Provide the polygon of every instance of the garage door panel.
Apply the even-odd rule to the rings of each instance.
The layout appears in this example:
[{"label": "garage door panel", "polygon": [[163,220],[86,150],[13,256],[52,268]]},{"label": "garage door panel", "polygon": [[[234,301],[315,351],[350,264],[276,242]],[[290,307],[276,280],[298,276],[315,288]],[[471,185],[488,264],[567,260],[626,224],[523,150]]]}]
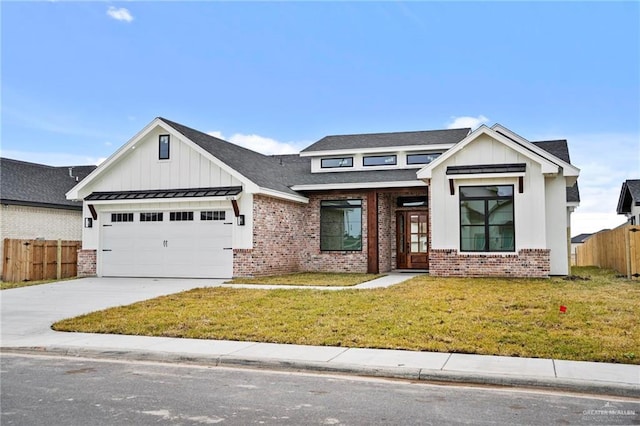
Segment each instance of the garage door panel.
[{"label": "garage door panel", "polygon": [[[101,274],[107,276],[176,277],[213,278],[228,278],[232,276],[233,251],[231,250],[233,226],[222,221],[199,221],[200,215],[196,212],[193,221],[169,221],[169,214],[163,214],[165,221],[139,222],[139,213],[134,214],[135,222],[113,223],[102,228]],[[111,212],[103,216],[103,223],[110,224]],[[226,217],[232,217],[230,210]]]}]

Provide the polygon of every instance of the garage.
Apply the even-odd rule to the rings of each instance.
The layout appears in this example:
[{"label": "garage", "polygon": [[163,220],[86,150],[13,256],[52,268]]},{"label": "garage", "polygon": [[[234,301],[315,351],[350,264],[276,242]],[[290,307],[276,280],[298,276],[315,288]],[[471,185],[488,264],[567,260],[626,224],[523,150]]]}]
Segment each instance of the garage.
[{"label": "garage", "polygon": [[233,255],[232,244],[233,212],[225,210],[178,210],[174,211],[141,211],[131,212],[115,211],[101,213],[101,247],[99,251],[99,261],[102,276],[123,277],[173,277],[196,278],[230,278],[233,273]]}]

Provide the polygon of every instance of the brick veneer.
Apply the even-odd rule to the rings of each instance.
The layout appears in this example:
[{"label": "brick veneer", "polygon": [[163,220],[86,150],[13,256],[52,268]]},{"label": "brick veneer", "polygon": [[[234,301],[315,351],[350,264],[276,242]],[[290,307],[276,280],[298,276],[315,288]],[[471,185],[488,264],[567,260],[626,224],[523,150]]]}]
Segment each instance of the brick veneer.
[{"label": "brick veneer", "polygon": [[96,250],[80,249],[82,250],[78,250],[77,265],[77,277],[83,277],[96,276],[96,262],[97,264]]},{"label": "brick veneer", "polygon": [[485,277],[489,276],[498,277],[548,277],[550,272],[550,249],[522,249],[516,254],[482,254],[460,253],[453,249],[431,249],[430,254],[430,275],[442,277]]}]

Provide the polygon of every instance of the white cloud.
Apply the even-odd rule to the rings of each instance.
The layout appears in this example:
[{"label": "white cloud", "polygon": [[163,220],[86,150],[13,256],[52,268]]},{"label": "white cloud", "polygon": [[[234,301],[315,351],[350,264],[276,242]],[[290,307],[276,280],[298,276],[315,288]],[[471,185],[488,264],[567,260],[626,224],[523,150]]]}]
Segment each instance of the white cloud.
[{"label": "white cloud", "polygon": [[106,158],[102,157],[83,156],[83,155],[63,153],[37,152],[33,152],[9,150],[0,150],[0,157],[29,162],[54,166],[92,165],[98,165],[103,162]]},{"label": "white cloud", "polygon": [[266,137],[254,134],[245,134],[237,133],[227,138],[219,131],[212,131],[207,134],[266,155],[283,154],[291,154],[299,152],[301,143],[290,143],[282,142]]},{"label": "white cloud", "polygon": [[107,15],[114,19],[119,21],[132,22],[134,18],[131,14],[128,9],[124,8],[117,8],[111,5],[107,11]]},{"label": "white cloud", "polygon": [[470,127],[472,130],[489,121],[489,119],[483,115],[479,115],[478,117],[464,116],[457,117],[455,116],[451,117],[451,121],[447,125],[447,129],[464,128]]}]

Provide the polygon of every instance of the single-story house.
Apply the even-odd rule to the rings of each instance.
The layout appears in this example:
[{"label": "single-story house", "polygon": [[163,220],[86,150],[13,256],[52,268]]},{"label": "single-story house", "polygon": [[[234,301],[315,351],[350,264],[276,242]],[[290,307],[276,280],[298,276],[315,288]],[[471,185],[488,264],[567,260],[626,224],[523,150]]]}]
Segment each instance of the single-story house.
[{"label": "single-story house", "polygon": [[161,277],[242,277],[301,271],[387,272],[393,270],[428,270],[435,276],[522,276],[543,277],[569,274],[570,215],[579,202],[577,180],[580,170],[571,164],[566,140],[531,142],[500,125],[458,129],[327,136],[294,155],[263,155],[161,117],[152,121],[67,194],[69,200],[83,201],[85,218],[93,220],[93,227],[83,229],[83,248],[79,254],[81,275]]},{"label": "single-story house", "polygon": [[625,215],[629,224],[634,225],[640,225],[640,180],[626,180],[622,185],[617,208],[617,213]]},{"label": "single-story house", "polygon": [[[97,167],[93,165],[56,167],[4,158],[0,158],[0,180],[1,184],[0,197],[0,242],[7,238],[13,239],[82,240],[82,202],[69,200],[64,195]],[[4,259],[4,244],[0,244],[0,259]],[[1,274],[4,262],[2,260],[0,267]]]}]

